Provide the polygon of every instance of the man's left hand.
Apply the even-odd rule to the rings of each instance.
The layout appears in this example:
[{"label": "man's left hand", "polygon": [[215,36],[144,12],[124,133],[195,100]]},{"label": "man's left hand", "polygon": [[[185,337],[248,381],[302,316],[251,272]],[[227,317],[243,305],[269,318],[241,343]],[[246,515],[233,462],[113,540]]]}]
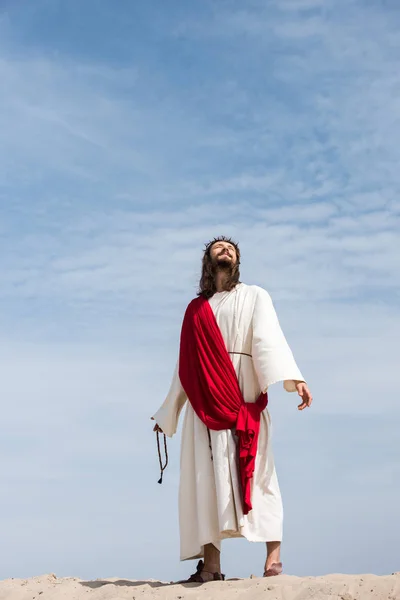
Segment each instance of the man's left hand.
[{"label": "man's left hand", "polygon": [[302,410],[307,407],[310,407],[312,403],[313,398],[311,393],[306,383],[304,382],[299,382],[296,384],[296,388],[299,395],[302,399],[302,403],[298,405],[298,410]]}]

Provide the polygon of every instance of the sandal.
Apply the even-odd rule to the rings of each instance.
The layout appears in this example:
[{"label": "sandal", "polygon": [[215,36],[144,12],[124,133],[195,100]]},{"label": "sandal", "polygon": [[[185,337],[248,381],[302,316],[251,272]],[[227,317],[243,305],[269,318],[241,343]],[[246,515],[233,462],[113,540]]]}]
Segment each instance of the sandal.
[{"label": "sandal", "polygon": [[283,568],[282,563],[280,562],[278,563],[273,563],[270,568],[264,571],[264,577],[277,576],[282,574]]},{"label": "sandal", "polygon": [[201,559],[197,566],[196,572],[190,576],[187,580],[183,580],[178,582],[179,584],[188,583],[201,583],[199,584],[207,583],[210,581],[225,581],[225,575],[217,572],[212,574],[214,579],[208,580],[204,580],[201,575],[204,570],[204,563]]}]

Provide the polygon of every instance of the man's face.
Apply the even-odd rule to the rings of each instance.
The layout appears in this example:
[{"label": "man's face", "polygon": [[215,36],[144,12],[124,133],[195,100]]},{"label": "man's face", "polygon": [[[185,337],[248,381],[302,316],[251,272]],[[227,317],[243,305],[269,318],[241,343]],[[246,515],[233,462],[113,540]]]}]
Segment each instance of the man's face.
[{"label": "man's face", "polygon": [[234,246],[228,242],[220,241],[214,243],[211,248],[210,253],[211,259],[213,264],[217,266],[224,267],[232,267],[236,264],[237,260],[237,256],[236,251]]}]

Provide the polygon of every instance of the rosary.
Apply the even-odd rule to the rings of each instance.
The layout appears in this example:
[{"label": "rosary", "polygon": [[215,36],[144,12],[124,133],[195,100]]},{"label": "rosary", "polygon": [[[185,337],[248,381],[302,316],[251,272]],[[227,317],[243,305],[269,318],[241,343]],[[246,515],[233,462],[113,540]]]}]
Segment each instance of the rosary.
[{"label": "rosary", "polygon": [[168,465],[168,458],[167,441],[166,436],[163,432],[164,442],[165,464],[163,464],[162,456],[161,451],[160,438],[159,440],[160,433],[158,430],[156,433],[157,438],[157,442],[158,454],[161,476],[159,480],[158,481],[159,484],[162,484],[163,480],[163,474]]}]

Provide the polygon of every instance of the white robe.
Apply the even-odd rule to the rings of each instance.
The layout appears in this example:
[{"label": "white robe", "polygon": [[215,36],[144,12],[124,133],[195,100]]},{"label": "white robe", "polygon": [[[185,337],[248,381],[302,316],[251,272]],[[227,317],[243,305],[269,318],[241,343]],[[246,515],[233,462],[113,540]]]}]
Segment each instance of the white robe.
[{"label": "white robe", "polygon": [[[207,428],[195,413],[188,401],[182,432],[179,509],[181,561],[202,557],[205,544],[213,543],[219,549],[222,538],[243,537],[255,542],[281,541],[283,514],[281,497],[272,452],[270,436],[271,421],[267,408],[262,414],[254,476],[252,482],[252,510],[247,516],[243,515],[237,461],[235,436],[231,430],[211,431],[212,461]],[[232,291],[216,293],[209,301],[219,326],[228,351],[252,355],[230,354],[245,402],[255,402],[261,391],[265,391],[274,383],[283,381],[285,389],[290,392],[296,391],[296,381],[304,381],[281,329],[269,294],[262,288],[240,283]],[[179,416],[187,398],[180,382],[177,366],[169,392],[162,406],[154,415],[154,419],[168,437],[172,437],[177,429]]]}]

